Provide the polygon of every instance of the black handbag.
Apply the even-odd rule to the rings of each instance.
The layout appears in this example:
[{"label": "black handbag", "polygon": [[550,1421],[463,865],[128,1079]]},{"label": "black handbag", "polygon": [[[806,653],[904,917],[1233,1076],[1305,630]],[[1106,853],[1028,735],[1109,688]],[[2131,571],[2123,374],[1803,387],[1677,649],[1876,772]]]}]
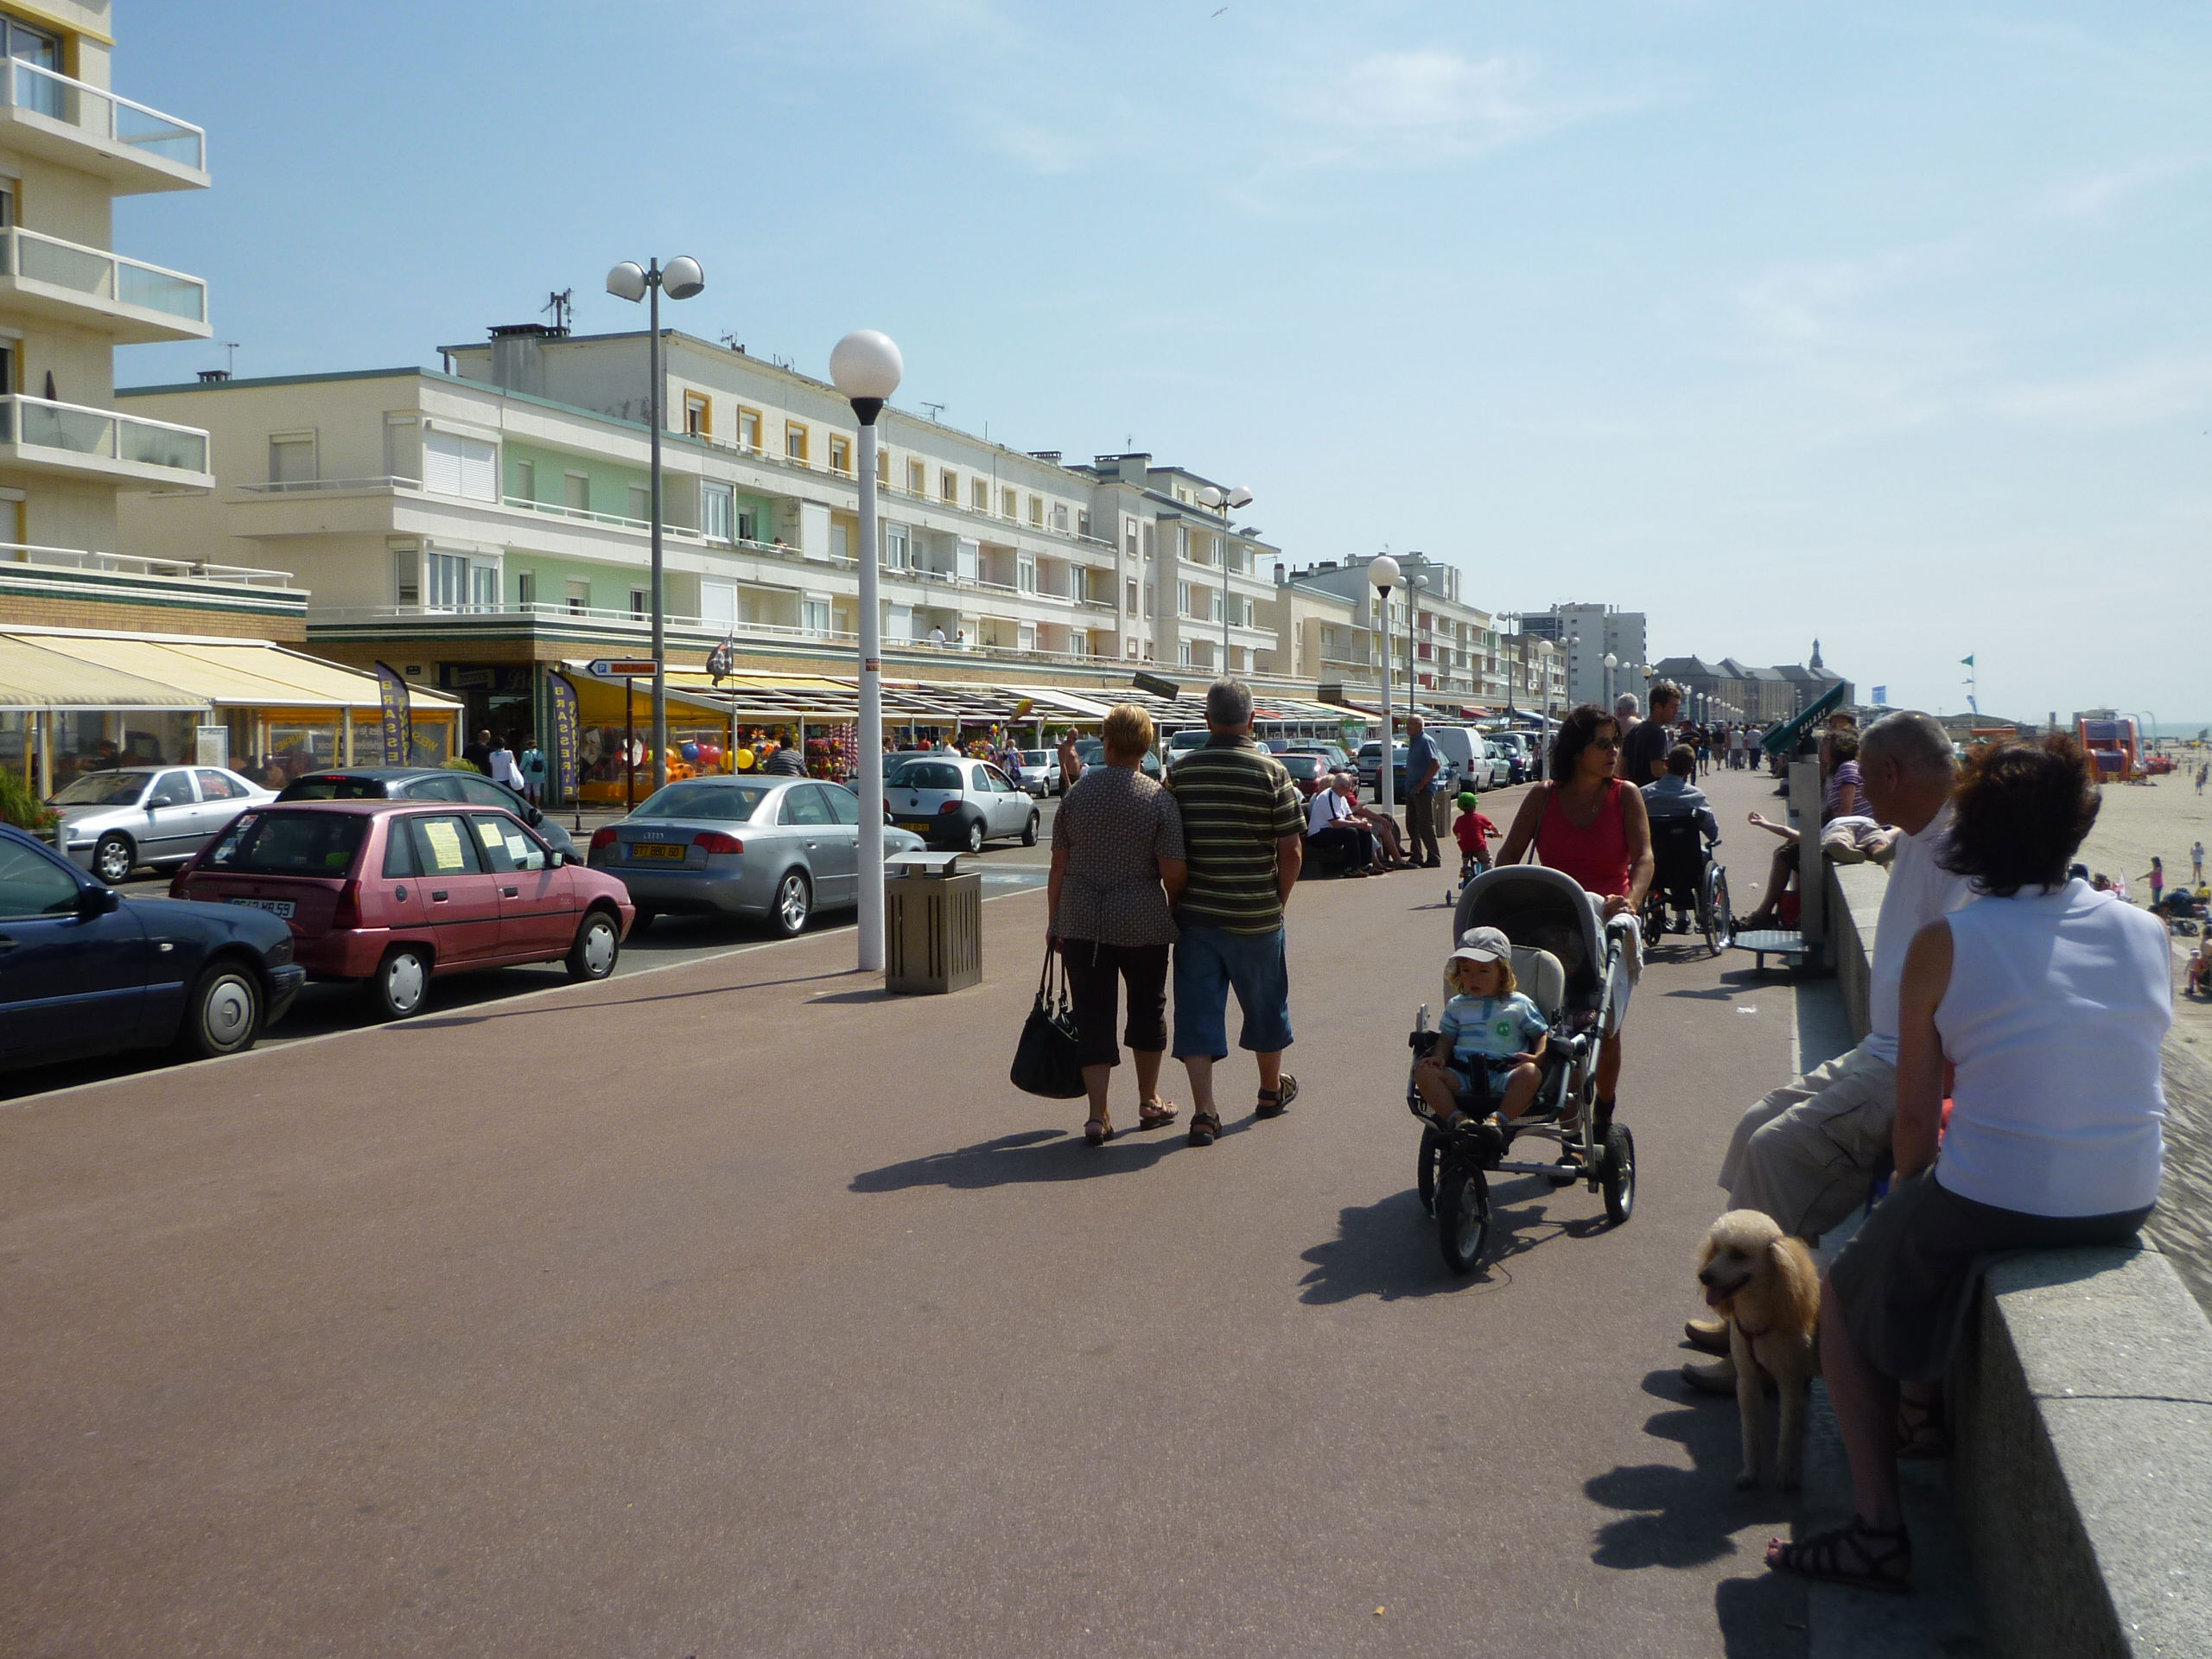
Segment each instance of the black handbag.
[{"label": "black handbag", "polygon": [[1008,1077],[1015,1087],[1027,1093],[1052,1099],[1071,1099],[1085,1095],[1075,1023],[1070,1003],[1064,965],[1056,977],[1054,970],[1060,958],[1049,940],[1035,1001],[1025,1022]]}]

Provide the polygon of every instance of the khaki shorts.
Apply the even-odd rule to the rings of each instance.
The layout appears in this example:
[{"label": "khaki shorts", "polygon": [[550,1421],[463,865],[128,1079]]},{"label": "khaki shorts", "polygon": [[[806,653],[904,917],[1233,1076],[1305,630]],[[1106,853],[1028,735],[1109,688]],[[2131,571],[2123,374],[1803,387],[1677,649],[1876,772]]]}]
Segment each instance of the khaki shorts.
[{"label": "khaki shorts", "polygon": [[1890,1146],[1897,1096],[1895,1069],[1859,1046],[1764,1096],[1741,1116],[1721,1166],[1719,1183],[1729,1194],[1731,1207],[1750,1209],[1769,1215],[1787,1232],[1814,1243],[1866,1202],[1873,1163]]}]

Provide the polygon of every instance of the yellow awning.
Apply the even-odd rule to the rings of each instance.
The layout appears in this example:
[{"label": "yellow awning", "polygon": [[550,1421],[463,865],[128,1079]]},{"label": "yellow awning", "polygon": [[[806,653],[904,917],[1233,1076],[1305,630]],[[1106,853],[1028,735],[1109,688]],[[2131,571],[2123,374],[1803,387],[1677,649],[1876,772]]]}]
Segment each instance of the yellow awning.
[{"label": "yellow awning", "polygon": [[[57,655],[192,695],[188,706],[206,705],[257,709],[350,709],[358,712],[377,712],[382,704],[375,675],[308,657],[266,642],[70,632],[16,632],[3,636]],[[459,700],[410,686],[410,703],[425,715],[459,709]]]},{"label": "yellow awning", "polygon": [[174,687],[86,661],[8,636],[0,635],[0,708],[10,709],[86,709],[139,710],[206,709],[208,700]]}]

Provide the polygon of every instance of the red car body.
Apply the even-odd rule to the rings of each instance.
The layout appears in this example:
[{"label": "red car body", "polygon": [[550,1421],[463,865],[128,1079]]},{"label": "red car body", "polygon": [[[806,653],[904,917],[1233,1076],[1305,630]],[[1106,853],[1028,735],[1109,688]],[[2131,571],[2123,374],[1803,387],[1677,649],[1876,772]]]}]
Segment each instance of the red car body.
[{"label": "red car body", "polygon": [[[174,880],[173,898],[251,906],[279,913],[293,929],[296,960],[316,980],[365,980],[375,974],[389,952],[404,944],[425,951],[435,973],[560,960],[569,953],[589,912],[601,909],[614,915],[620,937],[626,937],[635,912],[620,880],[554,854],[511,813],[459,803],[359,799],[277,804],[250,810],[194,858]],[[247,836],[266,833],[270,853],[232,868],[241,849],[263,846]],[[259,820],[288,820],[265,831]]]}]

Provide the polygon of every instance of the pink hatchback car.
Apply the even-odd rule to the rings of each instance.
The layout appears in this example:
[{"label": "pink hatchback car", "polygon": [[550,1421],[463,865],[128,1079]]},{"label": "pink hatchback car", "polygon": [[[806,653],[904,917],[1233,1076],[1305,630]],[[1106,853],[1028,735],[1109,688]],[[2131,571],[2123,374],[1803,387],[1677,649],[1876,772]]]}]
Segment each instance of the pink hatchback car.
[{"label": "pink hatchback car", "polygon": [[173,898],[251,906],[282,917],[293,929],[296,959],[314,979],[360,981],[382,1018],[401,1018],[420,1010],[434,973],[563,960],[572,980],[592,981],[611,976],[635,913],[624,886],[611,875],[569,861],[507,812],[449,803],[361,799],[281,804],[249,810],[193,859],[171,884]]}]

